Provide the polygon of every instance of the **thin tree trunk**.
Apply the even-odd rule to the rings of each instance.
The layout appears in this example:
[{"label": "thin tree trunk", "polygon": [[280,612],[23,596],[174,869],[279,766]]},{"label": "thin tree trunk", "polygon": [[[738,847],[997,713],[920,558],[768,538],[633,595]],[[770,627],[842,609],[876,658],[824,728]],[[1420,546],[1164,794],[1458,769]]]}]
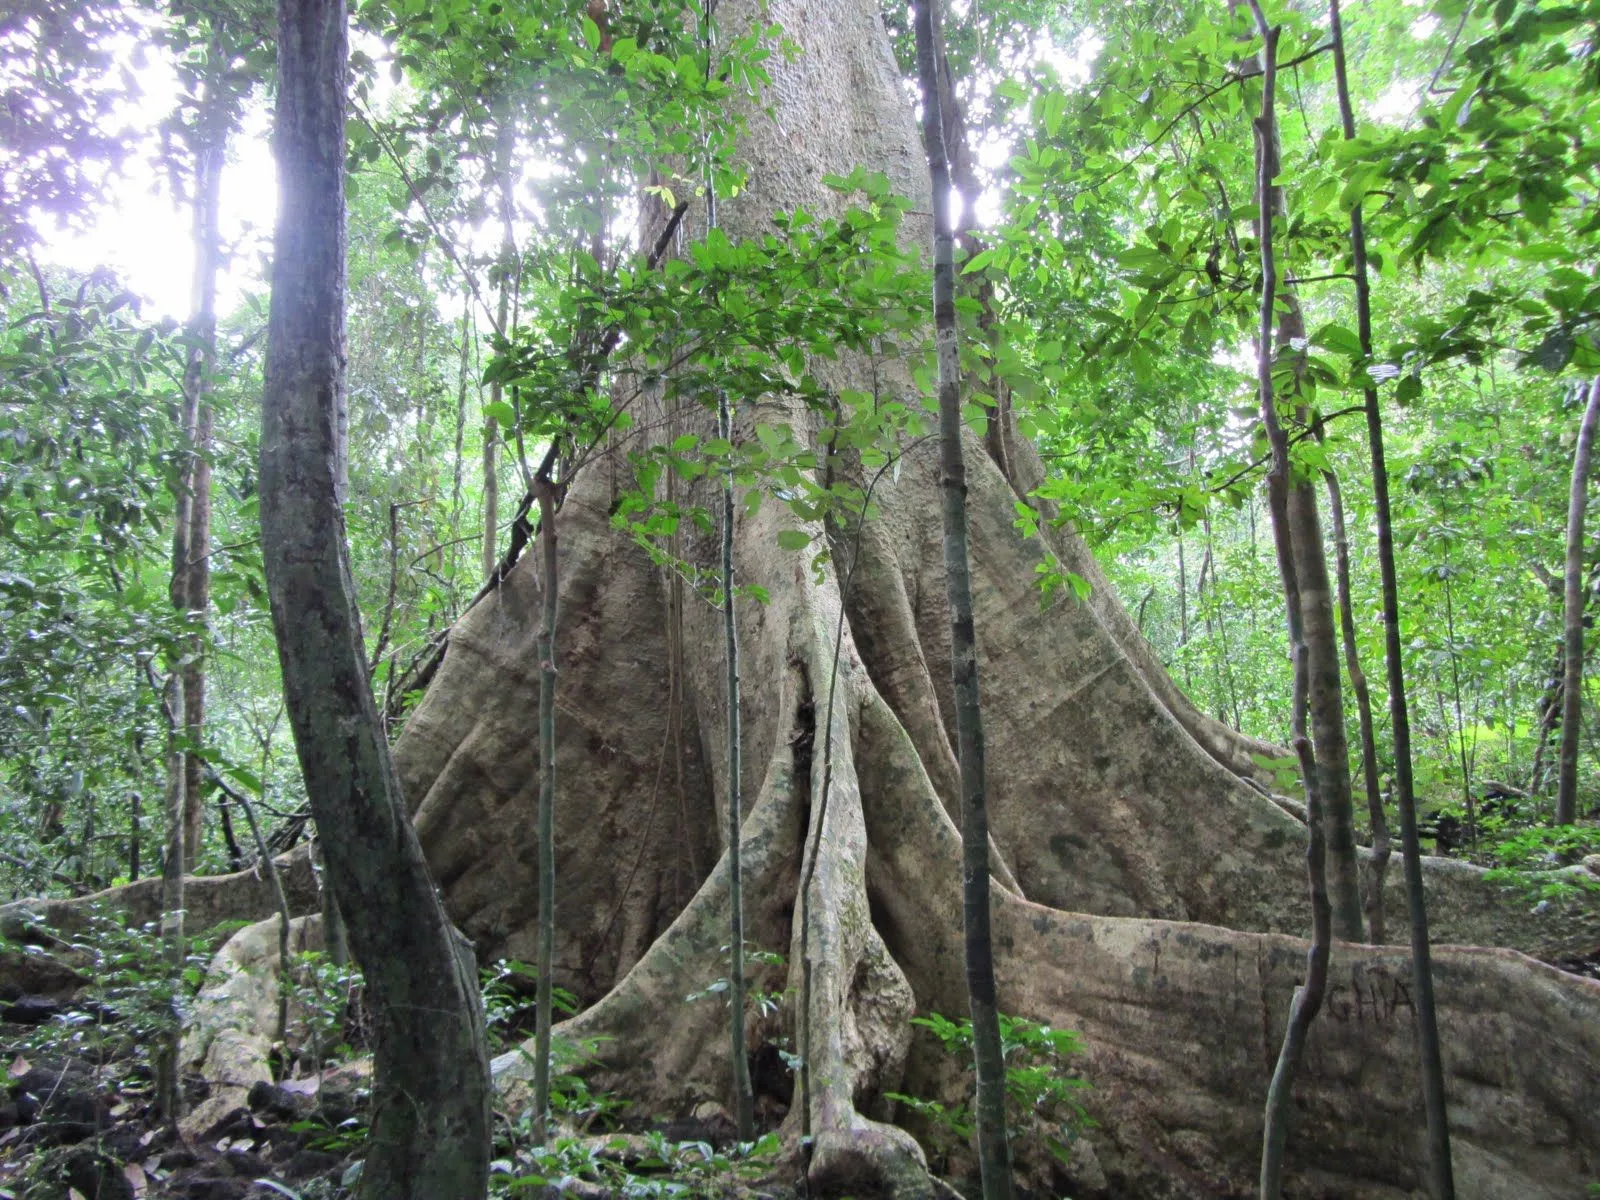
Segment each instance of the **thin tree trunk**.
[{"label": "thin tree trunk", "polygon": [[[450,550],[448,573],[453,597],[456,593],[461,536],[464,465],[464,442],[466,419],[466,406],[469,382],[470,340],[472,306],[469,301],[464,307],[461,321],[458,390],[454,434],[450,528],[449,536]],[[450,615],[454,616],[454,604],[452,600]]]},{"label": "thin tree trunk", "polygon": [[130,882],[136,882],[140,877],[141,863],[142,814],[143,798],[142,793],[136,790],[130,794],[130,826],[128,850],[128,874]]},{"label": "thin tree trunk", "polygon": [[184,918],[186,779],[180,733],[183,708],[183,684],[181,667],[174,663],[165,686],[162,705],[167,729],[165,815],[165,843],[162,878],[162,934],[169,984],[172,991],[168,1026],[163,1032],[155,1066],[158,1111],[168,1122],[175,1123],[181,1114],[180,1047],[182,1033],[181,980],[185,956]]},{"label": "thin tree trunk", "polygon": [[[1315,491],[1310,479],[1293,479],[1286,458],[1282,486],[1288,552],[1293,556],[1301,639],[1306,648],[1307,668],[1296,691],[1296,707],[1308,706],[1331,871],[1331,897],[1335,936],[1352,941],[1363,940],[1362,903],[1354,833],[1353,807],[1333,599]],[[1293,288],[1274,279],[1275,323],[1262,329],[1263,347],[1275,344],[1275,358],[1295,361],[1293,392],[1297,394],[1304,363],[1304,316]],[[1257,150],[1271,168],[1257,223],[1264,249],[1271,240],[1267,225],[1285,216],[1282,188],[1272,183],[1282,168],[1275,115],[1264,105],[1258,135],[1263,141]],[[1263,37],[1267,26],[1258,1],[1249,3]],[[1303,404],[1299,406],[1300,420],[1306,418]]]},{"label": "thin tree trunk", "polygon": [[285,694],[307,792],[374,1015],[374,1083],[368,1151],[357,1194],[365,1200],[480,1200],[486,1194],[490,1145],[489,1079],[481,1000],[471,948],[449,923],[411,826],[367,679],[341,508],[339,415],[343,390],[345,261],[344,141],[348,21],[343,0],[281,0],[279,7],[279,85],[276,117],[280,203],[273,267],[260,462],[262,548]]},{"label": "thin tree trunk", "polygon": [[1600,375],[1593,380],[1577,440],[1568,512],[1564,585],[1565,643],[1564,699],[1555,814],[1556,825],[1572,824],[1576,818],[1577,768],[1580,745],[1584,636],[1582,582],[1582,542],[1590,461],[1596,426],[1600,421]]},{"label": "thin tree trunk", "polygon": [[962,804],[963,895],[965,959],[977,1085],[976,1120],[984,1200],[1009,1200],[1013,1193],[1005,1117],[1005,1068],[999,1030],[990,911],[990,874],[983,735],[967,538],[966,475],[963,452],[948,155],[945,147],[938,75],[940,39],[937,0],[919,0],[914,13],[924,139],[932,183],[934,300],[942,472],[944,548]]},{"label": "thin tree trunk", "polygon": [[555,897],[554,809],[556,777],[555,692],[556,688],[555,635],[558,618],[558,563],[555,521],[557,502],[555,486],[541,475],[535,482],[540,510],[539,537],[542,554],[542,622],[538,639],[540,679],[539,732],[540,787],[537,818],[539,850],[539,931],[537,953],[536,1006],[537,1010],[534,1115],[535,1141],[543,1145],[549,1134],[549,1094],[551,1031],[553,1023],[553,997],[552,984],[555,932]]},{"label": "thin tree trunk", "polygon": [[1453,617],[1453,591],[1447,563],[1443,579],[1446,616],[1446,628],[1452,683],[1454,720],[1456,734],[1454,747],[1459,763],[1468,842],[1473,853],[1478,850],[1478,826],[1475,800],[1472,789],[1472,772],[1466,745],[1464,716],[1462,704],[1460,672]]},{"label": "thin tree trunk", "polygon": [[1347,673],[1357,704],[1359,730],[1371,828],[1373,853],[1369,869],[1369,885],[1365,905],[1365,913],[1371,942],[1378,945],[1385,941],[1386,928],[1383,893],[1387,865],[1391,854],[1390,837],[1379,782],[1379,768],[1369,689],[1365,675],[1360,665],[1352,598],[1349,547],[1340,486],[1336,475],[1330,471],[1324,474],[1335,541],[1335,563],[1341,636]]},{"label": "thin tree trunk", "polygon": [[[495,155],[495,180],[499,194],[502,240],[495,330],[503,336],[507,331],[512,283],[511,263],[515,253],[511,170],[514,143],[509,103],[502,103],[497,114],[497,131]],[[492,579],[497,562],[498,513],[498,480],[497,447],[500,431],[499,422],[492,413],[485,418],[483,429],[483,500],[484,530],[482,550],[482,571],[485,579]],[[503,386],[497,377],[490,385],[489,395],[491,407],[503,403]]]},{"label": "thin tree trunk", "polygon": [[275,862],[263,837],[253,803],[244,793],[232,792],[233,797],[244,813],[250,830],[260,864],[266,875],[276,903],[279,919],[279,989],[275,1040],[281,1043],[286,1040],[288,1020],[288,1005],[291,986],[290,963],[290,937],[291,913],[285,890]]},{"label": "thin tree trunk", "polygon": [[[745,1039],[744,919],[743,914],[741,832],[742,819],[740,670],[734,600],[733,526],[736,513],[731,469],[723,483],[722,578],[724,636],[727,668],[728,708],[727,714],[729,795],[727,820],[730,902],[730,935],[729,1044],[735,1096],[736,1118],[740,1140],[749,1141],[754,1137],[754,1104]],[[719,398],[719,436],[732,443],[732,423],[728,399],[725,392]]]},{"label": "thin tree trunk", "polygon": [[1189,690],[1192,685],[1187,657],[1184,652],[1189,639],[1187,579],[1185,541],[1180,527],[1177,538],[1178,602],[1180,622],[1178,645],[1178,657],[1183,673],[1185,691]]},{"label": "thin tree trunk", "polygon": [[206,698],[205,658],[210,590],[211,464],[213,413],[209,398],[216,346],[216,294],[221,252],[219,224],[221,178],[227,144],[228,98],[220,77],[225,65],[220,36],[214,29],[208,52],[206,94],[196,121],[193,235],[196,257],[193,284],[193,312],[188,331],[190,341],[184,376],[186,432],[191,438],[186,478],[189,501],[184,563],[174,563],[175,576],[182,569],[183,604],[194,627],[184,671],[184,724],[191,747],[185,754],[185,862],[198,860],[203,832],[204,762],[198,750],[203,741]]},{"label": "thin tree trunk", "polygon": [[1281,1177],[1292,1088],[1309,1028],[1323,1001],[1330,938],[1319,773],[1305,727],[1311,667],[1298,574],[1302,556],[1296,556],[1290,513],[1291,473],[1288,440],[1278,416],[1273,371],[1278,279],[1274,237],[1274,179],[1277,173],[1275,114],[1278,28],[1269,26],[1258,0],[1248,0],[1263,45],[1261,114],[1255,123],[1256,189],[1262,286],[1257,351],[1257,386],[1262,418],[1272,450],[1272,468],[1267,481],[1276,552],[1286,600],[1294,674],[1293,745],[1300,762],[1306,792],[1308,829],[1307,871],[1313,910],[1313,927],[1306,982],[1294,995],[1290,1018],[1265,1102],[1260,1183],[1261,1200],[1277,1200],[1281,1192]]},{"label": "thin tree trunk", "polygon": [[1295,990],[1287,1027],[1267,1093],[1259,1190],[1263,1200],[1276,1200],[1281,1195],[1283,1162],[1287,1141],[1287,1119],[1294,1076],[1301,1060],[1308,1032],[1322,1005],[1326,993],[1332,939],[1331,906],[1326,885],[1325,842],[1316,768],[1309,740],[1302,736],[1295,738],[1295,748],[1306,783],[1308,823],[1307,870],[1314,929],[1307,955],[1306,982]]},{"label": "thin tree trunk", "polygon": [[[1411,948],[1414,999],[1427,1128],[1429,1187],[1434,1200],[1453,1200],[1454,1188],[1442,1063],[1432,979],[1431,954],[1417,830],[1409,723],[1399,619],[1397,571],[1380,407],[1376,387],[1367,386],[1364,395],[1371,459],[1385,635],[1385,657],[1393,740],[1395,785],[1399,812]],[[1358,333],[1364,361],[1372,360],[1371,304],[1362,206],[1359,200],[1351,210],[1351,246],[1357,305]],[[1349,87],[1339,0],[1330,0],[1330,18],[1337,91],[1344,137],[1354,141],[1356,131]]]}]

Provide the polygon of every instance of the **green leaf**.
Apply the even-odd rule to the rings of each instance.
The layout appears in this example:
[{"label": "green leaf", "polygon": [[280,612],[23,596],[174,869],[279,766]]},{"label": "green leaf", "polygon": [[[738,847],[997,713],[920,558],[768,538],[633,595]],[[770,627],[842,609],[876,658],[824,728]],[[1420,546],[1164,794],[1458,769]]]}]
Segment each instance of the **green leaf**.
[{"label": "green leaf", "polygon": [[778,543],[781,549],[788,551],[796,551],[804,549],[810,545],[812,540],[811,535],[799,530],[783,530],[778,533]]}]

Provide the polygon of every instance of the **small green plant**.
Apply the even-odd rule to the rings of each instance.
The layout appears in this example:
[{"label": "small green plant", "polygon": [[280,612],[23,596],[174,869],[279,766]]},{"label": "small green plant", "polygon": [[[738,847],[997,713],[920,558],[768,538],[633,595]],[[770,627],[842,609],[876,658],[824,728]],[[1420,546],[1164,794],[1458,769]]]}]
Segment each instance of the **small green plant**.
[{"label": "small green plant", "polygon": [[[747,1004],[761,1018],[776,1017],[786,992],[782,991],[765,991],[747,990],[746,996]],[[785,960],[782,954],[774,951],[747,948],[744,956],[747,967],[761,966],[774,968],[783,966]],[[726,995],[732,985],[727,977],[721,977],[711,982],[704,988],[685,996],[685,1003],[694,1003],[711,996]],[[730,945],[723,945],[720,949],[722,957],[726,960],[730,958]]]},{"label": "small green plant", "polygon": [[[183,969],[175,980],[169,969],[158,922],[130,928],[109,910],[92,908],[81,931],[54,952],[70,960],[89,981],[74,1007],[35,1029],[23,1045],[23,1052],[45,1057],[79,1060],[93,1067],[102,1082],[121,1085],[149,1072],[148,1048],[168,1036],[175,1019],[204,981],[208,948],[226,928],[190,938]],[[0,946],[20,955],[41,956],[51,953],[37,946],[0,940]]]},{"label": "small green plant", "polygon": [[[1078,1033],[1003,1014],[999,1018],[1006,1075],[1008,1135],[1015,1144],[1037,1140],[1059,1160],[1066,1162],[1075,1136],[1093,1124],[1077,1095],[1090,1084],[1069,1070],[1067,1061],[1083,1051]],[[941,1132],[943,1144],[926,1147],[938,1157],[947,1157],[954,1143],[965,1144],[974,1135],[972,1059],[972,1026],[970,1020],[955,1022],[937,1013],[913,1018],[913,1024],[932,1031],[947,1052],[963,1061],[968,1082],[967,1099],[955,1104],[890,1092],[885,1097],[926,1118],[931,1129]]]},{"label": "small green plant", "polygon": [[[499,1053],[511,1047],[532,1031],[536,1008],[534,999],[538,973],[534,967],[520,961],[501,959],[481,970],[481,989],[491,1053]],[[579,1009],[577,997],[571,992],[558,986],[552,988],[552,1003],[556,1013],[566,1017],[576,1014]]]},{"label": "small green plant", "polygon": [[610,1195],[648,1200],[701,1200],[738,1194],[742,1185],[769,1172],[781,1148],[777,1134],[770,1133],[755,1141],[719,1149],[704,1141],[673,1143],[657,1131],[635,1138],[559,1138],[546,1147],[531,1148],[497,1160],[491,1165],[491,1196],[520,1198],[533,1189],[562,1189],[578,1182],[600,1186]]},{"label": "small green plant", "polygon": [[313,1061],[318,1067],[353,1057],[357,1053],[351,1043],[351,1030],[360,1030],[362,1023],[361,992],[363,978],[355,964],[338,965],[322,951],[304,951],[292,956],[289,975],[290,1004],[300,1026],[297,1036]]},{"label": "small green plant", "polygon": [[1521,828],[1496,844],[1494,854],[1497,865],[1487,873],[1487,879],[1523,889],[1532,901],[1559,901],[1600,890],[1600,878],[1589,872],[1566,871],[1561,869],[1581,861],[1585,856],[1600,853],[1600,827],[1588,823],[1553,827],[1533,826]]}]

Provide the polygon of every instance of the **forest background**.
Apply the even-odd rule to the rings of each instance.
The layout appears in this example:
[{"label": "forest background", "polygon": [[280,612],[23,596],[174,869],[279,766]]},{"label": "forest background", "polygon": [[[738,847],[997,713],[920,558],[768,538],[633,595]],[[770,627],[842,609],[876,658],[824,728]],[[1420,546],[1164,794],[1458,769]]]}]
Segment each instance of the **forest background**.
[{"label": "forest background", "polygon": [[[305,815],[260,576],[255,469],[263,344],[272,12],[250,3],[156,7],[29,0],[1,30],[4,329],[0,365],[0,889],[10,896],[86,892],[160,869],[164,731],[160,677],[177,661],[191,678],[192,848],[199,871],[227,870],[254,857],[231,792],[258,798],[277,849],[304,835]],[[1424,832],[1481,863],[1534,872],[1600,845],[1592,824],[1551,827],[1563,662],[1562,567],[1573,446],[1597,352],[1594,5],[1447,2],[1362,4],[1346,16],[1360,137],[1341,137],[1321,8],[1285,9],[1281,179],[1291,200],[1283,245],[1308,318],[1307,388],[1321,425],[1293,448],[1298,465],[1340,484],[1354,641],[1363,663],[1381,662],[1383,633],[1360,388],[1383,387]],[[980,404],[1007,405],[1050,467],[1038,506],[1083,530],[1138,626],[1197,705],[1250,735],[1284,740],[1291,682],[1264,494],[1265,446],[1254,418],[1251,85],[1227,11],[1211,5],[1010,4],[958,7],[945,28],[968,140],[962,238]],[[669,131],[713,119],[726,98],[694,93],[663,42],[672,14],[641,5],[611,19],[623,38],[562,5],[407,3],[359,6],[351,149],[348,527],[376,697],[396,730],[438,639],[491,574],[525,516],[515,505],[551,414],[523,413],[493,365],[560,339],[617,294],[619,261],[636,240],[640,198],[670,206],[702,186],[687,158],[703,154],[730,195],[739,190],[733,125],[707,140]],[[1364,204],[1374,271],[1374,357],[1359,352],[1345,226],[1354,204]],[[201,590],[173,604],[173,527],[195,504],[206,506]],[[1579,814],[1592,815],[1600,757],[1588,675],[1583,686]],[[1377,721],[1378,780],[1352,755],[1357,788],[1388,790],[1387,722]],[[906,14],[888,12],[909,75]],[[1041,591],[1087,584],[1046,568]],[[1386,710],[1382,671],[1368,670],[1374,709]],[[740,86],[760,100],[759,55]]]}]

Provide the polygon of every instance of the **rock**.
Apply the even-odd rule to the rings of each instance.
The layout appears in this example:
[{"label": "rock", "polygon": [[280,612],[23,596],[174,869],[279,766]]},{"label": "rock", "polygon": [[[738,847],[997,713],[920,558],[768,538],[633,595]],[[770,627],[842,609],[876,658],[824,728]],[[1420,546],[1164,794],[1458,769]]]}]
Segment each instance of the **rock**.
[{"label": "rock", "polygon": [[1591,874],[1600,875],[1600,854],[1592,854],[1582,858],[1582,864]]},{"label": "rock", "polygon": [[63,1177],[68,1186],[91,1200],[137,1200],[135,1189],[124,1173],[121,1164],[107,1156],[85,1147],[72,1151],[62,1163]]},{"label": "rock", "polygon": [[235,1176],[252,1180],[268,1174],[269,1167],[260,1155],[250,1150],[231,1148],[224,1155],[222,1161],[225,1169]]},{"label": "rock", "polygon": [[199,1141],[205,1144],[210,1144],[225,1138],[234,1138],[244,1136],[253,1137],[257,1128],[256,1119],[249,1108],[241,1106],[229,1110],[211,1123],[200,1136]]},{"label": "rock", "polygon": [[158,1160],[158,1165],[162,1170],[173,1171],[189,1168],[195,1166],[199,1160],[197,1155],[187,1147],[178,1146],[164,1152]]},{"label": "rock", "polygon": [[282,1168],[283,1176],[292,1181],[301,1181],[315,1177],[331,1175],[342,1170],[345,1160],[338,1155],[318,1150],[303,1149],[294,1154]]},{"label": "rock", "polygon": [[34,1026],[46,1023],[62,1012],[64,1008],[59,1001],[48,996],[36,995],[23,995],[0,1010],[0,1019],[11,1023]]},{"label": "rock", "polygon": [[[32,1066],[12,1082],[11,1087],[19,1124],[50,1123],[53,1132],[45,1140],[74,1141],[89,1136],[107,1117],[107,1106],[97,1092],[96,1081],[88,1068],[81,1063],[69,1062],[64,1064]],[[88,1127],[79,1135],[78,1126]]]},{"label": "rock", "polygon": [[247,1100],[249,1108],[253,1111],[278,1120],[293,1121],[301,1119],[315,1107],[314,1096],[290,1090],[266,1081],[257,1081],[249,1090]]},{"label": "rock", "polygon": [[242,1200],[254,1190],[252,1181],[234,1177],[201,1176],[187,1180],[179,1194],[186,1200]]}]

